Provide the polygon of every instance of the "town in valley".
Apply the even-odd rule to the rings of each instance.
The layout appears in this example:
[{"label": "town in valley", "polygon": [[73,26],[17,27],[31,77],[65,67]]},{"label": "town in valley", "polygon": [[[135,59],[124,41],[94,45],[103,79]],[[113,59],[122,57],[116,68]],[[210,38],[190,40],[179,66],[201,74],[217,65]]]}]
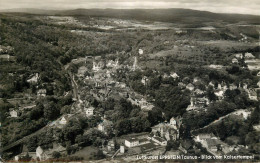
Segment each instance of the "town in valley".
[{"label": "town in valley", "polygon": [[227,156],[225,161],[256,161],[260,161],[260,47],[259,43],[260,23],[260,16],[249,15],[221,14],[185,9],[141,9],[125,10],[103,9],[79,9],[73,10],[45,12],[0,12],[0,19],[0,153],[2,162],[52,162],[86,161],[101,162],[106,161],[131,162],[140,160],[161,161],[174,161],[191,160],[201,161]]}]

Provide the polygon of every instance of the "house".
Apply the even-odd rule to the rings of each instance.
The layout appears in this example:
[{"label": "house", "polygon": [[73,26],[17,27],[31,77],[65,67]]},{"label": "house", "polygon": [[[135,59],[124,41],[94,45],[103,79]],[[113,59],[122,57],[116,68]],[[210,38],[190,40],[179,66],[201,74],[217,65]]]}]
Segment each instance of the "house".
[{"label": "house", "polygon": [[182,118],[181,117],[177,117],[177,118],[172,117],[170,120],[170,125],[175,129],[181,128],[180,127],[182,123]]},{"label": "house", "polygon": [[115,144],[114,140],[110,140],[108,143],[107,147],[108,149],[108,151],[114,151],[115,149]]},{"label": "house", "polygon": [[235,57],[239,59],[242,59],[243,58],[243,54],[241,53],[237,53],[239,54],[235,54]]},{"label": "house", "polygon": [[39,89],[37,92],[37,96],[40,97],[45,97],[47,92],[47,90],[45,89]]},{"label": "house", "polygon": [[232,61],[232,63],[238,63],[238,59],[237,58],[233,58]]},{"label": "house", "polygon": [[130,148],[135,147],[139,145],[139,140],[136,138],[127,138],[129,139],[125,139],[125,146]]},{"label": "house", "polygon": [[243,117],[243,119],[247,120],[248,118],[251,114],[251,112],[249,111],[240,110],[242,111],[238,111],[234,112],[234,116],[235,115]]},{"label": "house", "polygon": [[93,66],[92,70],[94,71],[98,71],[104,68],[105,66],[105,62],[102,60],[98,62],[94,60],[93,62]]},{"label": "house", "polygon": [[254,59],[256,57],[251,53],[247,53],[249,52],[245,53],[245,58],[248,59]]},{"label": "house", "polygon": [[68,120],[68,117],[67,116],[63,116],[59,122],[59,124],[63,125],[67,124]]},{"label": "house", "polygon": [[107,131],[108,129],[113,127],[113,123],[110,121],[105,119],[100,123],[99,123],[97,127],[98,129],[99,130],[105,133],[106,135],[107,133]]},{"label": "house", "polygon": [[197,89],[193,92],[197,95],[203,95],[204,93],[205,92],[199,89]]},{"label": "house", "polygon": [[114,68],[118,66],[119,61],[117,58],[116,61],[111,60],[110,59],[106,65],[108,68]]},{"label": "house", "polygon": [[257,84],[257,85],[260,89],[260,80]]},{"label": "house", "polygon": [[149,80],[148,77],[144,76],[141,80],[141,83],[146,86],[147,85]]},{"label": "house", "polygon": [[216,136],[211,133],[210,134],[206,133],[202,133],[204,134],[200,134],[195,137],[195,140],[199,142],[204,141],[208,139],[212,139],[210,138],[214,137]]},{"label": "house", "polygon": [[11,110],[10,112],[10,116],[13,118],[17,118],[18,116],[18,112],[14,110]]},{"label": "house", "polygon": [[125,153],[125,146],[124,145],[120,145],[120,153]]},{"label": "house", "polygon": [[222,99],[224,96],[224,91],[220,90],[217,90],[213,93],[220,99]]},{"label": "house", "polygon": [[181,117],[177,117],[175,118],[171,118],[169,123],[161,123],[152,127],[152,130],[150,134],[149,138],[152,139],[152,137],[157,136],[164,139],[169,140],[175,140],[179,139],[179,129],[182,123],[182,119]]},{"label": "house", "polygon": [[194,85],[190,83],[186,86],[186,90],[187,89],[191,91],[193,91],[195,87],[194,86]]},{"label": "house", "polygon": [[92,107],[88,107],[90,108],[85,108],[86,114],[86,116],[92,116],[94,113],[94,109],[96,108]]},{"label": "house", "polygon": [[160,137],[156,136],[154,138],[153,136],[151,140],[163,146],[166,146],[167,145],[167,141],[164,139]]},{"label": "house", "polygon": [[37,83],[39,79],[39,74],[37,73],[29,79],[26,81],[29,83]]},{"label": "house", "polygon": [[238,88],[235,84],[230,84],[229,87],[230,90],[234,90]]},{"label": "house", "polygon": [[45,160],[49,158],[42,148],[40,147],[42,146],[38,146],[36,149],[36,157],[39,158],[40,162],[41,161]]},{"label": "house", "polygon": [[249,99],[255,101],[257,101],[257,94],[255,90],[253,89],[249,89],[245,90],[247,91]]},{"label": "house", "polygon": [[174,79],[175,79],[179,78],[178,74],[174,72],[173,72],[169,75]]},{"label": "house", "polygon": [[141,56],[144,52],[142,49],[139,49],[138,52]]},{"label": "house", "polygon": [[87,67],[83,66],[79,67],[77,74],[78,72],[78,76],[83,77],[85,76],[85,74],[87,71],[88,70]]},{"label": "house", "polygon": [[197,77],[196,76],[193,80],[193,83],[199,82],[201,80]]},{"label": "house", "polygon": [[180,82],[178,83],[178,87],[180,87],[182,89],[184,89],[186,86],[184,83]]}]

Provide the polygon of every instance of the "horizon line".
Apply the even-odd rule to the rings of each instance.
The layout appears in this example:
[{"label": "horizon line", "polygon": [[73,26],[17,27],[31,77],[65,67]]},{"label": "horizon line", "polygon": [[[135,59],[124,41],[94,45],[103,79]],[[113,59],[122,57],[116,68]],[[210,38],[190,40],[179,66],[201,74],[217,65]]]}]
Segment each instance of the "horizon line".
[{"label": "horizon line", "polygon": [[66,8],[62,9],[54,8],[45,9],[41,8],[16,8],[0,9],[0,13],[7,12],[14,13],[18,12],[19,13],[28,13],[31,11],[7,11],[10,10],[35,10],[52,11],[64,11],[77,10],[81,9],[88,10],[94,10],[92,9],[99,10],[109,10],[107,9],[114,10],[161,10],[178,9],[182,9],[205,12],[213,13],[218,14],[222,14],[243,15],[260,16],[260,13],[259,15],[255,14],[248,14],[238,13],[220,12],[216,12],[204,10],[193,9],[189,8],[183,8],[179,7],[173,8],[113,8],[109,7],[111,8]]}]

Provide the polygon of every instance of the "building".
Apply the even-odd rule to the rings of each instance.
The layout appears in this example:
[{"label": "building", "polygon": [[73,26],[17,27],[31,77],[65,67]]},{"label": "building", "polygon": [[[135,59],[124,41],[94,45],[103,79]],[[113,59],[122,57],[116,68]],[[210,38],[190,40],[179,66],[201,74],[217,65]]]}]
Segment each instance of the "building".
[{"label": "building", "polygon": [[152,137],[152,141],[153,141],[163,146],[166,146],[167,145],[167,141],[164,139],[160,137],[156,136],[154,137]]},{"label": "building", "polygon": [[237,53],[239,54],[235,54],[235,57],[239,59],[242,59],[243,58],[243,54],[241,53]]},{"label": "building", "polygon": [[80,68],[79,66],[78,72],[77,72],[79,77],[84,77],[86,72],[87,72],[88,69],[86,68],[88,67],[82,66]]},{"label": "building", "polygon": [[238,88],[235,84],[230,84],[229,87],[230,90],[234,90]]},{"label": "building", "polygon": [[110,140],[108,143],[107,147],[108,149],[108,151],[115,151],[115,144],[114,140]]},{"label": "building", "polygon": [[118,67],[118,64],[119,62],[117,58],[115,61],[111,60],[110,59],[106,65],[108,68],[114,68]]},{"label": "building", "polygon": [[216,136],[211,133],[210,134],[204,133],[206,134],[200,134],[195,137],[195,140],[199,142],[204,141],[208,139],[212,139],[211,138]]},{"label": "building", "polygon": [[14,110],[11,110],[10,112],[10,116],[13,118],[17,118],[18,116],[18,112]]},{"label": "building", "polygon": [[42,148],[40,147],[42,146],[38,146],[36,149],[36,157],[39,158],[40,162],[41,161],[45,160],[49,158]]},{"label": "building", "polygon": [[148,77],[144,76],[141,80],[141,83],[146,86],[147,85],[149,80]]},{"label": "building", "polygon": [[99,130],[105,133],[106,135],[107,133],[107,131],[110,127],[110,130],[113,126],[113,123],[110,121],[105,119],[100,123],[99,123],[97,127],[98,129]]},{"label": "building", "polygon": [[194,85],[190,83],[186,86],[186,90],[187,89],[191,91],[193,91],[195,87],[194,86]]},{"label": "building", "polygon": [[249,99],[255,101],[259,100],[257,98],[257,94],[255,90],[253,89],[249,89],[245,90],[247,91]]},{"label": "building", "polygon": [[142,49],[139,49],[138,52],[141,56],[144,52]]},{"label": "building", "polygon": [[257,84],[257,85],[260,89],[260,80]]},{"label": "building", "polygon": [[93,107],[88,107],[90,108],[85,108],[86,116],[92,116],[94,113],[95,108]]},{"label": "building", "polygon": [[171,118],[169,123],[161,123],[152,127],[152,130],[149,137],[151,139],[156,136],[168,141],[171,140],[175,140],[179,139],[179,129],[182,123],[182,119],[181,117],[177,117],[175,118]]},{"label": "building", "polygon": [[139,139],[135,138],[128,138],[130,139],[125,139],[125,146],[130,148],[134,147],[139,146]]},{"label": "building", "polygon": [[63,125],[67,124],[68,120],[67,116],[63,116],[59,122],[59,124]]},{"label": "building", "polygon": [[254,59],[256,57],[251,53],[247,53],[249,52],[245,53],[245,58],[248,59]]},{"label": "building", "polygon": [[98,62],[94,60],[93,62],[93,66],[92,70],[94,71],[98,71],[104,68],[105,66],[105,62],[101,60],[101,61]]},{"label": "building", "polygon": [[237,58],[233,58],[232,61],[232,63],[238,63],[238,59]]},{"label": "building", "polygon": [[259,76],[260,78],[260,70],[257,74],[257,76]]},{"label": "building", "polygon": [[125,153],[125,147],[126,146],[122,145],[120,147],[120,153]]},{"label": "building", "polygon": [[213,93],[220,99],[223,99],[224,97],[224,91],[222,90],[217,90]]},{"label": "building", "polygon": [[178,74],[174,72],[173,72],[169,75],[174,79],[175,79],[179,78]]},{"label": "building", "polygon": [[39,74],[37,73],[29,79],[26,81],[29,83],[37,83],[39,79]]},{"label": "building", "polygon": [[40,97],[45,97],[47,92],[47,90],[45,89],[39,89],[37,92],[37,96]]},{"label": "building", "polygon": [[146,138],[139,139],[137,138],[127,138],[129,139],[125,139],[125,146],[130,148],[143,145],[150,143],[150,140]]}]

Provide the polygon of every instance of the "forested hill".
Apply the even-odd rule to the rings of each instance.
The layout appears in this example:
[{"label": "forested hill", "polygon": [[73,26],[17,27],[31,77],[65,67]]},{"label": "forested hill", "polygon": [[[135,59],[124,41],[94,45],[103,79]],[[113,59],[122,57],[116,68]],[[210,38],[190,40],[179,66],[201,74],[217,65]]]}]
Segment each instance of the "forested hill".
[{"label": "forested hill", "polygon": [[252,24],[259,24],[260,20],[260,16],[253,15],[233,14],[224,14],[214,13],[206,11],[202,11],[187,9],[86,9],[64,10],[55,10],[21,9],[15,9],[11,10],[6,10],[1,12],[21,12],[33,14],[61,15],[80,16],[90,16],[105,17],[109,17],[125,19],[133,19],[151,21],[156,21],[171,22],[173,23],[177,21],[178,22],[188,23],[201,22],[224,21],[230,23],[246,22]]}]

